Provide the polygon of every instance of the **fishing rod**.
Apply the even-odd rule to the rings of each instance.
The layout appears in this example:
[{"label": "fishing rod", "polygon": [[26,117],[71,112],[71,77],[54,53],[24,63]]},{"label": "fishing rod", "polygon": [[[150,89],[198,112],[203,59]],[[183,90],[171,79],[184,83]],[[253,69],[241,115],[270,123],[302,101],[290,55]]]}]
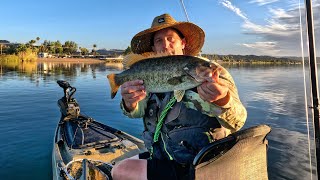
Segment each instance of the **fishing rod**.
[{"label": "fishing rod", "polygon": [[[317,62],[315,49],[315,41],[314,32],[313,21],[312,4],[312,0],[305,0],[306,10],[307,29],[308,37],[309,60],[310,70],[311,85],[312,107],[314,127],[315,139],[316,150],[317,170],[317,175],[320,171],[320,139],[319,114],[319,96],[318,92],[317,67]],[[317,178],[320,179],[319,174]]]},{"label": "fishing rod", "polygon": [[[188,16],[187,11],[184,4],[183,0],[180,0],[180,3],[184,11],[187,21],[188,22],[190,22],[190,20]],[[198,55],[201,56],[201,50]]]},{"label": "fishing rod", "polygon": [[188,22],[190,22],[186,9],[184,5],[183,0],[180,0],[181,5],[184,11],[187,21]]}]

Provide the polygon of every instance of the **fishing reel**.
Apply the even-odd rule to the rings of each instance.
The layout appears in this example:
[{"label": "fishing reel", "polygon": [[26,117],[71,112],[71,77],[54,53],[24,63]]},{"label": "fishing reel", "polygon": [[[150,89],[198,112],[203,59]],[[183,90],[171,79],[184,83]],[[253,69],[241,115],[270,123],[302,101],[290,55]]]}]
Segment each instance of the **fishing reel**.
[{"label": "fishing reel", "polygon": [[63,88],[64,92],[64,97],[58,100],[58,105],[60,108],[60,112],[62,113],[63,119],[78,118],[78,117],[80,113],[80,108],[75,98],[72,97],[76,91],[76,88],[71,86],[67,81],[59,80],[57,82],[60,87]]}]

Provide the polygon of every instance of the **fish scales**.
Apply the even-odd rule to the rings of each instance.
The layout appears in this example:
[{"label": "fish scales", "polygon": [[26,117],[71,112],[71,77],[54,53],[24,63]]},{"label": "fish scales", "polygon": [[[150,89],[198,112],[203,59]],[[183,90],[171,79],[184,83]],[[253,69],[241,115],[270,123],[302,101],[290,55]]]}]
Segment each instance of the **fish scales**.
[{"label": "fish scales", "polygon": [[[188,63],[185,59],[181,58],[154,58],[139,62],[135,64],[129,69],[121,73],[116,76],[116,84],[122,84],[127,81],[130,81],[138,79],[142,79],[147,89],[145,90],[152,92],[166,92],[178,88],[180,84],[176,85],[172,85],[168,84],[168,80],[175,77],[179,77],[186,74],[183,70],[184,66]],[[183,85],[181,89],[184,89]],[[183,83],[186,84],[188,83]]]}]

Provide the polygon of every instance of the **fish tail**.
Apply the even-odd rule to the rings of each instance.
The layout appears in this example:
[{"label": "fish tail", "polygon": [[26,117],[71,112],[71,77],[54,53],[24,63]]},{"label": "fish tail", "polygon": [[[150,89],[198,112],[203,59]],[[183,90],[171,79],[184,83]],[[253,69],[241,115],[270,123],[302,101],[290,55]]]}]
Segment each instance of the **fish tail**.
[{"label": "fish tail", "polygon": [[116,74],[110,74],[108,75],[107,76],[108,80],[109,78],[109,82],[111,90],[111,98],[113,99],[115,97],[120,86],[121,85],[116,84],[115,78]]}]

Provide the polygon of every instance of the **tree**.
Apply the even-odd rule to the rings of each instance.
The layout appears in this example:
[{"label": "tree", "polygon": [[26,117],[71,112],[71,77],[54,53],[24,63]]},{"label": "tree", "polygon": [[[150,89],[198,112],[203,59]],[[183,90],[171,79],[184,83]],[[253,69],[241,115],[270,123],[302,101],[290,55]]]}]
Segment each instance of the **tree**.
[{"label": "tree", "polygon": [[6,49],[6,53],[9,54],[16,54],[17,52],[17,47],[19,46],[15,45],[8,45],[10,46]]},{"label": "tree", "polygon": [[41,37],[36,37],[36,41],[39,42],[40,38]]},{"label": "tree", "polygon": [[93,47],[92,52],[95,56],[96,54],[96,50],[94,49],[98,46],[95,44],[93,44]]},{"label": "tree", "polygon": [[64,45],[63,46],[63,52],[70,55],[71,54],[76,52],[78,48],[78,46],[75,42],[71,41],[66,41]]},{"label": "tree", "polygon": [[32,40],[34,39],[31,40],[27,43],[26,44],[27,46],[32,48],[36,42],[36,40]]},{"label": "tree", "polygon": [[23,52],[25,52],[27,50],[27,46],[24,44],[20,44],[16,49],[16,53]]},{"label": "tree", "polygon": [[87,48],[81,48],[80,51],[81,51],[81,55],[85,55],[89,53],[87,52],[89,52]]},{"label": "tree", "polygon": [[128,46],[124,52],[124,55],[130,54],[132,51],[130,46]]},{"label": "tree", "polygon": [[61,43],[58,39],[55,43],[54,41],[55,52],[56,54],[60,54],[63,53],[63,48]]},{"label": "tree", "polygon": [[54,54],[56,53],[55,44],[55,42],[53,42],[49,41],[49,47],[48,45],[49,49],[49,53]]}]

